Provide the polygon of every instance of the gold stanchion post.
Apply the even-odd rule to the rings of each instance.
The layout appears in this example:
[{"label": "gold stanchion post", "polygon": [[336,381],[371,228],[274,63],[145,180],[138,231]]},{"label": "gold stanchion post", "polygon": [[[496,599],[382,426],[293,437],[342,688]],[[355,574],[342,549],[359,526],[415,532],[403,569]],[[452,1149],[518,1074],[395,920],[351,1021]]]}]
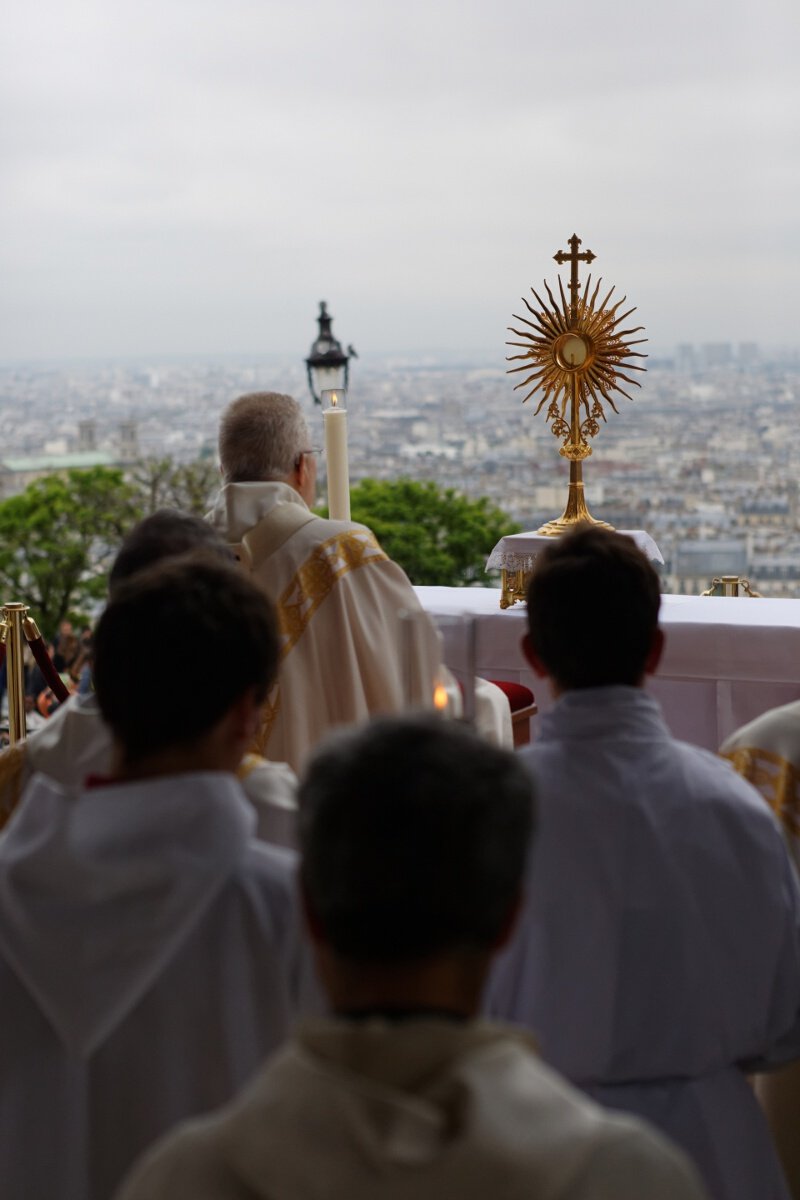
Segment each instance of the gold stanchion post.
[{"label": "gold stanchion post", "polygon": [[6,628],[6,659],[10,741],[12,745],[24,739],[26,735],[26,723],[23,652],[23,623],[28,613],[28,607],[21,603],[9,603],[2,608],[3,622]]}]

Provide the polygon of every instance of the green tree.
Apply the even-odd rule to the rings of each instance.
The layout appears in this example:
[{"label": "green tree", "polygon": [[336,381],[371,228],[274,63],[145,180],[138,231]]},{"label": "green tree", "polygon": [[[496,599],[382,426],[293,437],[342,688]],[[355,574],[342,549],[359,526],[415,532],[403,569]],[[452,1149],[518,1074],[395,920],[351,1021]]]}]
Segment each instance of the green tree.
[{"label": "green tree", "polygon": [[0,503],[0,598],[5,601],[22,601],[31,607],[31,613],[47,638],[54,634],[60,621],[74,610],[85,614],[106,593],[106,574],[122,537],[141,516],[141,504],[135,488],[125,481],[122,470],[99,467],[43,477],[30,484],[25,491]]},{"label": "green tree", "polygon": [[373,530],[387,554],[401,565],[414,584],[461,586],[476,582],[487,582],[484,564],[493,547],[502,536],[520,530],[505,513],[486,498],[470,500],[451,488],[441,489],[433,482],[420,482],[401,478],[393,481],[363,480],[351,490],[351,514],[353,520],[366,524]]},{"label": "green tree", "polygon": [[200,459],[194,462],[178,464],[169,457],[151,457],[136,463],[130,473],[130,478],[140,493],[144,514],[148,515],[161,508],[171,508],[190,514],[204,516],[211,506],[214,496],[220,485],[220,475],[215,465],[210,459]]}]

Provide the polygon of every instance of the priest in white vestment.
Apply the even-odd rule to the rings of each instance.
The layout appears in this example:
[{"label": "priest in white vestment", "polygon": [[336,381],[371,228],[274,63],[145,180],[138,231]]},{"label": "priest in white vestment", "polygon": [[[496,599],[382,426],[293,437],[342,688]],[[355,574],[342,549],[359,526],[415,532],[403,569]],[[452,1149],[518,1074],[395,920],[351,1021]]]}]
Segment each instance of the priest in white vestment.
[{"label": "priest in white vestment", "polygon": [[[768,711],[731,734],[720,747],[720,754],[731,762],[738,773],[756,787],[779,820],[784,838],[796,868],[800,869],[800,702],[794,702]],[[760,1076],[756,1084],[756,1091],[767,1115],[795,1200],[800,1199],[800,1063],[795,1063],[785,1070]]]},{"label": "priest in white vestment", "polygon": [[[107,1200],[134,1158],[178,1121],[224,1102],[250,1077],[264,1055],[281,1045],[296,1015],[314,997],[299,929],[293,854],[255,841],[256,815],[234,774],[260,717],[260,707],[277,665],[277,632],[260,593],[239,571],[208,556],[159,564],[117,588],[97,628],[95,678],[99,707],[115,738],[111,775],[72,793],[42,775],[34,776],[0,843],[0,1189],[4,1197],[56,1197],[60,1200]],[[170,655],[180,669],[163,671]]]},{"label": "priest in white vestment", "polygon": [[796,866],[800,869],[800,700],[768,711],[731,734],[720,747],[720,754],[731,761],[737,772],[758,789],[781,823],[786,841]]},{"label": "priest in white vestment", "polygon": [[[303,1027],[242,1095],[220,1114],[185,1126],[137,1166],[117,1200],[317,1200],[321,1196],[351,1200],[522,1200],[701,1200],[706,1194],[685,1157],[637,1121],[604,1113],[542,1065],[530,1037],[475,1019],[491,955],[508,935],[517,906],[533,812],[532,785],[520,763],[452,722],[394,718],[340,738],[316,757],[301,788],[302,884],[318,969],[336,1016]],[[375,805],[375,778],[381,777],[381,805]]]},{"label": "priest in white vestment", "polygon": [[[300,406],[290,397],[268,392],[242,396],[223,413],[218,444],[224,482],[210,519],[276,607],[282,638],[280,677],[265,709],[263,725],[254,748],[269,760],[286,761],[298,772],[311,749],[331,727],[359,722],[378,714],[400,711],[409,700],[420,702],[423,695],[406,695],[400,613],[421,613],[420,603],[404,571],[388,558],[369,529],[354,522],[326,520],[310,511],[316,489],[316,461]],[[512,745],[510,711],[500,689],[479,680],[476,696],[478,726],[503,744]],[[435,679],[440,654],[434,629],[424,619],[419,628],[428,627],[430,679]]]},{"label": "priest in white vestment", "polygon": [[545,1060],[603,1104],[648,1118],[696,1160],[714,1200],[784,1200],[785,1185],[764,1119],[745,1074],[757,1065],[800,1055],[800,899],[797,883],[776,823],[756,792],[712,754],[672,738],[653,699],[639,685],[656,667],[664,639],[658,627],[659,578],[629,538],[586,527],[561,539],[539,558],[529,586],[527,655],[535,671],[549,679],[558,699],[542,721],[538,740],[520,754],[538,784],[540,826],[522,918],[514,939],[497,963],[488,992],[487,1012],[533,1030]]},{"label": "priest in white vestment", "polygon": [[[52,717],[23,741],[0,752],[0,829],[7,822],[32,776],[39,771],[70,792],[79,790],[90,775],[109,775],[112,762],[112,733],[103,721],[95,696],[76,694],[60,705]],[[228,562],[231,553],[224,541],[202,519],[164,508],[143,519],[124,538],[109,575],[110,592],[141,569],[201,548]],[[293,849],[297,842],[296,776],[287,763],[271,762],[248,752],[236,772],[257,814],[256,835],[263,840]],[[166,675],[179,676],[180,666],[170,654],[153,680],[152,687],[157,689]],[[199,645],[195,652],[205,660],[206,649]]]}]

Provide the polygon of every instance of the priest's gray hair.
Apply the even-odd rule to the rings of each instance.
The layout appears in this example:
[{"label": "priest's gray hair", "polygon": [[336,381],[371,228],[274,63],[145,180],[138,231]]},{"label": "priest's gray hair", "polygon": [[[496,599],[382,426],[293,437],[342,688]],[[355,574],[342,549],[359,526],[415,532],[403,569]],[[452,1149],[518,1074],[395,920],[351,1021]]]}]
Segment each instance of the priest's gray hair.
[{"label": "priest's gray hair", "polygon": [[310,445],[307,427],[299,405],[291,396],[273,392],[258,392],[241,396],[230,404],[222,415],[219,433],[219,456],[225,483],[285,480],[293,472],[298,455]]}]

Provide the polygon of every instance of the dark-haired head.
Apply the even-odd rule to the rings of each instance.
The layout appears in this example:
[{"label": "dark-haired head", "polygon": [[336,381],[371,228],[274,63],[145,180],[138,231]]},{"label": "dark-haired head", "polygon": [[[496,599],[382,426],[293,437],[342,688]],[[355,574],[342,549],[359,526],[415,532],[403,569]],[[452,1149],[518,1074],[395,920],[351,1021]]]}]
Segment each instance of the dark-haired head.
[{"label": "dark-haired head", "polygon": [[489,954],[507,933],[519,894],[533,822],[533,783],[515,755],[490,745],[458,723],[418,716],[381,719],[358,731],[338,735],[315,755],[300,788],[302,879],[306,901],[321,940],[339,958],[360,965],[394,966],[459,952]]},{"label": "dark-haired head", "polygon": [[129,764],[173,747],[197,744],[245,695],[260,705],[276,675],[279,645],[274,610],[263,593],[237,568],[204,551],[143,569],[117,585],[95,631],[95,687],[101,712]]},{"label": "dark-haired head", "polygon": [[160,509],[137,524],[123,540],[109,574],[109,589],[111,593],[124,580],[157,562],[200,550],[216,556],[223,562],[233,562],[233,556],[228,546],[211,525],[201,518],[169,509]]},{"label": "dark-haired head", "polygon": [[658,625],[660,590],[658,575],[631,537],[586,524],[556,540],[537,558],[527,591],[528,637],[523,645],[536,670],[551,677],[560,689],[565,690],[615,685],[640,686],[646,673],[655,669],[663,642]]}]

